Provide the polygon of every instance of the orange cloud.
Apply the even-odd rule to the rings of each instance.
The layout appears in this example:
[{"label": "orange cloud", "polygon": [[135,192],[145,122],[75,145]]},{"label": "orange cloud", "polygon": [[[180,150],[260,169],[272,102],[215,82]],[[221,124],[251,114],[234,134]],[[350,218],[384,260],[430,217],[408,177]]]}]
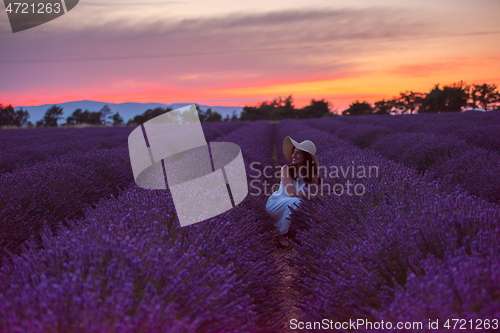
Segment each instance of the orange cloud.
[{"label": "orange cloud", "polygon": [[454,61],[450,61],[448,62],[433,63],[417,64],[408,64],[396,66],[391,72],[398,75],[406,77],[426,77],[433,76],[447,72],[451,71],[459,66],[464,65]]}]

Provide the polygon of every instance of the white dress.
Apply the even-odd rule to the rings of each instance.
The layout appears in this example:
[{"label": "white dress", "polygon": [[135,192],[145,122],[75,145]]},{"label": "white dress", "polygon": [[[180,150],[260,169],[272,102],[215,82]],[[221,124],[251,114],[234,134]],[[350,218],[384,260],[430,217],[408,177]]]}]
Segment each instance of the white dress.
[{"label": "white dress", "polygon": [[[274,225],[278,228],[279,235],[282,235],[288,232],[290,221],[288,218],[291,212],[290,208],[295,209],[300,203],[302,199],[295,197],[290,197],[286,192],[281,180],[279,189],[272,194],[269,198],[266,204],[266,210],[269,215],[273,221]],[[296,181],[293,181],[293,185],[296,192],[302,190],[306,186],[307,186],[303,178],[299,176]]]}]

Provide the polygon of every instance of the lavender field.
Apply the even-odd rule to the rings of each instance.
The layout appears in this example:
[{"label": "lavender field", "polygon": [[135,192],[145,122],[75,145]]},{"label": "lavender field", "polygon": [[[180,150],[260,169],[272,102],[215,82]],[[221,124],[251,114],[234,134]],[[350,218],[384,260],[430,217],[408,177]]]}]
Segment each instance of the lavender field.
[{"label": "lavender field", "polygon": [[[0,307],[0,332],[294,332],[291,322],[304,324],[303,332],[326,331],[318,327],[306,327],[304,323],[330,321],[339,323],[360,320],[372,322],[422,322],[422,328],[327,327],[329,331],[348,332],[429,332],[500,331],[500,112],[384,116],[357,116],[302,120],[202,123],[207,141],[231,141],[241,146],[249,182],[249,195],[237,207],[207,221],[181,228],[168,190],[145,190],[134,184],[126,140],[134,127],[0,130]],[[286,163],[281,148],[286,135],[298,141],[309,139],[315,142],[325,188],[332,190],[305,202],[292,213],[291,228],[296,237],[290,248],[277,249],[273,242],[275,231],[265,211],[269,185],[280,183],[278,178],[267,178],[265,172]],[[466,324],[444,327],[446,321],[460,318]],[[440,322],[438,329],[428,329],[428,320]],[[370,166],[376,173],[362,174]]]}]

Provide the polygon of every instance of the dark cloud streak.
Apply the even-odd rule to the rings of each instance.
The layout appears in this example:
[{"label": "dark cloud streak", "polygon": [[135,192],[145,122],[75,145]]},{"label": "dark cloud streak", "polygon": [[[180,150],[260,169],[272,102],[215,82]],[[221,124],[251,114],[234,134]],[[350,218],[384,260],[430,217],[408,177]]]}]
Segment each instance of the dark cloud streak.
[{"label": "dark cloud streak", "polygon": [[92,1],[84,1],[85,6],[106,7],[121,7],[144,6],[157,6],[155,7],[174,4],[187,4],[192,2],[186,1],[167,1],[157,2],[153,1],[153,2],[139,1],[135,3],[127,1],[122,2],[113,0],[114,1],[110,1],[104,2],[100,1],[96,2]]},{"label": "dark cloud streak", "polygon": [[[226,55],[239,54],[264,53],[282,51],[288,51],[305,49],[307,50],[320,49],[335,48],[339,47],[339,42],[334,43],[312,44],[307,44],[257,49],[245,49],[229,51],[221,51],[184,53],[180,52],[130,56],[91,57],[83,58],[44,60],[28,60],[0,61],[0,63],[42,63],[65,62],[105,61],[124,60],[150,59],[161,58],[190,57],[213,55]],[[500,31],[492,31],[488,32],[482,32],[458,34],[452,34],[428,37],[419,37],[398,39],[362,41],[352,42],[345,42],[341,45],[367,45],[372,44],[414,41],[423,40],[480,35],[500,34]]]},{"label": "dark cloud streak", "polygon": [[382,42],[423,38],[433,38],[440,23],[432,20],[418,20],[401,10],[370,9],[350,10],[286,11],[256,15],[234,15],[218,18],[152,22],[134,27],[126,27],[115,23],[97,26],[89,29],[34,36],[26,35],[14,40],[8,36],[10,47],[0,54],[0,63],[46,62],[69,61],[87,61],[111,59],[132,59],[158,57],[200,56],[207,55],[286,51],[305,49],[326,49],[349,45],[364,45]]}]

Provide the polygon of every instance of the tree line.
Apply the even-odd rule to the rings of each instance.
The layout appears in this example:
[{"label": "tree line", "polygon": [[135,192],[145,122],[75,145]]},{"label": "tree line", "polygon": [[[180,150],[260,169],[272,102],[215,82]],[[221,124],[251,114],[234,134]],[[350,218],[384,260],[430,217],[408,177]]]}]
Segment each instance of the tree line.
[{"label": "tree line", "polygon": [[[235,110],[231,118],[227,114],[225,118],[222,118],[222,115],[215,111],[209,108],[205,111],[201,110],[199,106],[195,104],[199,117],[201,122],[209,122],[232,121],[238,121]],[[172,108],[168,107],[164,108],[158,107],[154,109],[149,109],[142,114],[136,116],[128,121],[126,125],[139,125],[149,120],[167,112],[172,111]]]},{"label": "tree line", "polygon": [[[0,103],[0,126],[35,127],[58,127],[58,121],[63,118],[63,108],[57,105],[51,106],[45,113],[44,117],[34,125],[28,120],[29,116],[28,111],[22,109],[15,111],[12,105],[3,107]],[[104,125],[119,126],[124,124],[123,119],[118,112],[113,114],[109,106],[105,105],[98,111],[92,111],[77,109],[70,116],[66,118],[66,122],[59,126],[63,127],[65,126],[86,124],[91,125]],[[169,107],[164,108],[158,107],[153,109],[149,109],[129,120],[125,125],[139,125],[155,117],[173,110]],[[231,118],[228,114],[224,119],[218,112],[214,111],[210,108],[205,111],[201,110],[197,104],[196,106],[201,122],[207,122],[232,121],[238,121],[235,110]]]},{"label": "tree line", "polygon": [[245,106],[240,116],[240,120],[244,121],[267,120],[296,119],[319,118],[333,116],[333,115],[330,111],[330,103],[324,99],[317,101],[312,99],[309,105],[299,109],[295,108],[292,97],[291,95],[285,98],[280,97],[271,101],[265,101],[260,103],[256,106]]},{"label": "tree line", "polygon": [[[495,84],[467,84],[462,81],[441,88],[437,83],[429,93],[423,93],[411,91],[401,92],[398,96],[388,100],[383,99],[372,104],[365,101],[361,102],[358,100],[350,104],[349,108],[341,112],[342,116],[357,115],[373,115],[417,113],[459,112],[466,108],[492,110],[500,107],[500,94]],[[268,120],[318,118],[336,115],[331,112],[329,102],[323,99],[319,101],[311,100],[310,104],[301,109],[294,108],[292,96],[284,99],[280,97],[270,102],[266,101],[260,103],[256,106],[245,106],[239,120]]]},{"label": "tree line", "polygon": [[343,111],[341,115],[370,115],[377,114],[379,115],[397,113],[426,113],[449,112],[459,112],[465,108],[477,109],[480,107],[486,111],[491,110],[500,106],[500,94],[495,84],[473,84],[469,85],[462,81],[442,88],[437,83],[429,93],[422,93],[411,91],[401,92],[399,96],[389,100],[383,99],[374,103],[373,106],[365,101],[361,102],[358,100],[350,104],[349,108]]},{"label": "tree line", "polygon": [[[63,118],[63,108],[57,105],[53,105],[45,112],[44,116],[41,120],[37,121],[35,125],[29,120],[29,111],[21,109],[15,112],[13,105],[4,106],[0,103],[0,126],[35,127],[58,127],[58,121]],[[123,124],[123,120],[119,113],[112,114],[110,107],[106,105],[99,111],[92,112],[87,110],[83,111],[80,109],[75,110],[70,116],[66,118],[66,123],[61,124],[61,127],[72,125],[79,125],[83,124],[96,125],[110,125],[117,126]]]},{"label": "tree line", "polygon": [[[422,93],[411,91],[401,92],[398,96],[388,100],[383,99],[372,104],[365,101],[361,102],[357,100],[341,113],[345,116],[354,115],[376,115],[408,113],[458,112],[465,108],[491,110],[500,107],[500,93],[496,84],[467,84],[462,81],[441,88],[437,83],[429,93]],[[201,122],[273,120],[318,118],[334,116],[331,103],[323,99],[319,100],[312,99],[309,105],[299,109],[294,106],[292,94],[285,98],[279,97],[269,101],[260,102],[257,106],[244,106],[239,118],[234,110],[231,117],[227,114],[223,119],[222,115],[210,108],[204,111],[196,105]],[[58,127],[58,120],[62,119],[63,108],[57,105],[51,106],[46,112],[43,118],[34,125],[28,120],[29,116],[28,111],[22,109],[15,111],[12,105],[4,106],[0,103],[0,126],[35,127]],[[66,120],[61,126],[79,125],[79,124],[120,126],[124,124],[123,119],[118,112],[113,114],[109,106],[105,105],[98,111],[92,111],[77,109]],[[153,109],[149,109],[129,120],[126,125],[139,125],[173,109],[158,107]]]}]

